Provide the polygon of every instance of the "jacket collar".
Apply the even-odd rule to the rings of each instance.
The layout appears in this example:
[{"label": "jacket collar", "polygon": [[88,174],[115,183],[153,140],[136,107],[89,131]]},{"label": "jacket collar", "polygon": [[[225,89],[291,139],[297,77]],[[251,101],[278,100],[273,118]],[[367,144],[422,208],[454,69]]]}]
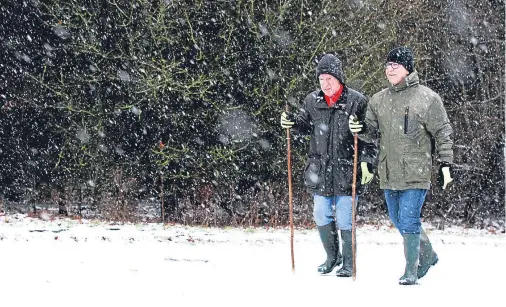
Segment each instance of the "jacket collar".
[{"label": "jacket collar", "polygon": [[399,92],[408,88],[419,84],[419,79],[418,72],[415,70],[404,79],[399,84],[395,85],[390,84],[389,86],[391,90],[396,91],[394,92]]},{"label": "jacket collar", "polygon": [[331,108],[339,109],[340,105],[347,104],[348,99],[347,98],[348,94],[348,90],[346,86],[344,84],[344,87],[341,96],[333,107],[329,108],[325,100],[323,91],[320,90],[317,96],[316,97],[316,101],[315,106],[316,108],[333,109]]}]

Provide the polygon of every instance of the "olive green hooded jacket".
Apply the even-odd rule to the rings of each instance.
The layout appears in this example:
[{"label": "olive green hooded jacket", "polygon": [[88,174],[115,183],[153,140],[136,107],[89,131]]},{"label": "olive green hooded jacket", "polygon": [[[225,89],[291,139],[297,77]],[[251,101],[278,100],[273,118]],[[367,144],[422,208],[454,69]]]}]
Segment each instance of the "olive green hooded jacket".
[{"label": "olive green hooded jacket", "polygon": [[427,87],[419,84],[418,72],[414,71],[399,84],[385,89],[372,96],[367,106],[364,132],[358,136],[362,141],[371,142],[379,138],[379,159],[378,172],[380,179],[380,189],[404,190],[409,189],[429,189],[431,181],[432,159],[432,154],[437,153],[438,160],[444,164],[453,164],[453,142],[450,137],[453,131],[440,96]]}]

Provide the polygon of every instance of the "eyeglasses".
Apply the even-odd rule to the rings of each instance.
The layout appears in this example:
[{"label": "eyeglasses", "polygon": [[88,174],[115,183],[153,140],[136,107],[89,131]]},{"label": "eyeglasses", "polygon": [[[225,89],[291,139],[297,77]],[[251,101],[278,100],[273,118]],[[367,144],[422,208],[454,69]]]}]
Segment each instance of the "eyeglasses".
[{"label": "eyeglasses", "polygon": [[390,67],[395,70],[396,69],[398,68],[400,64],[398,63],[392,62],[388,62],[384,64],[385,69],[388,69]]}]

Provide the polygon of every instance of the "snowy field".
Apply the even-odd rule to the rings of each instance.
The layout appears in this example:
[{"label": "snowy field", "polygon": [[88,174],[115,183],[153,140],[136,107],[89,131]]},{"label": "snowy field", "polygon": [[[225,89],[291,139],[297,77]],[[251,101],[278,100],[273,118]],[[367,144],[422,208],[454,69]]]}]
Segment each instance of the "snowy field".
[{"label": "snowy field", "polygon": [[114,225],[92,221],[58,220],[50,221],[28,218],[22,215],[0,216],[0,306],[199,306],[346,306],[453,306],[505,306],[506,242],[504,234],[491,234],[486,231],[452,228],[439,231],[426,227],[441,261],[415,286],[398,286],[397,281],[402,274],[404,266],[402,240],[399,234],[388,228],[362,227],[357,230],[357,279],[338,278],[332,273],[321,277],[315,269],[325,258],[316,230],[298,230],[295,234],[295,273],[291,269],[289,229],[224,229],[176,226],[164,226],[160,224],[126,225]]}]

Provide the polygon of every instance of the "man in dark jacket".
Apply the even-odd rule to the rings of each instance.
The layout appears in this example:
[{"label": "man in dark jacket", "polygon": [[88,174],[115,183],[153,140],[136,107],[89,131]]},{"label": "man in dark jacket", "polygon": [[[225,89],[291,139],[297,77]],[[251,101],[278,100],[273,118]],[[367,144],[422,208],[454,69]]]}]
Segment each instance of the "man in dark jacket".
[{"label": "man in dark jacket", "polygon": [[[281,116],[281,127],[286,128],[293,128],[298,133],[311,135],[308,158],[304,172],[304,180],[305,184],[314,197],[314,218],[328,259],[318,267],[318,271],[323,274],[329,273],[342,262],[343,266],[336,272],[337,276],[350,277],[352,270],[352,183],[354,152],[354,139],[348,125],[348,114],[355,114],[360,117],[364,115],[367,104],[367,98],[358,92],[346,86],[341,61],[335,56],[331,54],[325,54],[319,62],[316,71],[316,76],[319,81],[321,90],[314,91],[307,96],[297,113],[293,115],[283,112]],[[359,140],[358,147],[358,159],[360,163],[357,176],[357,195],[363,192],[363,185],[369,183],[373,179],[372,168],[376,160],[376,148],[373,144],[369,144]],[[336,222],[343,242],[342,256],[339,247],[339,238],[336,227]],[[333,202],[335,206],[335,220],[333,212]]]},{"label": "man in dark jacket", "polygon": [[[450,173],[450,166],[453,162],[453,142],[450,137],[453,132],[440,96],[429,88],[420,84],[411,49],[406,47],[398,47],[388,53],[385,64],[385,74],[391,86],[373,95],[368,105],[364,122],[362,117],[350,117],[349,125],[352,132],[359,133],[359,138],[366,141],[372,141],[379,137],[380,147],[378,172],[380,179],[380,187],[384,192],[390,218],[403,237],[406,265],[404,274],[398,282],[403,285],[411,285],[426,274],[430,267],[437,263],[438,257],[421,225],[421,209],[431,182],[432,152],[436,148],[440,166],[440,180],[443,190],[453,180]],[[436,147],[432,148],[434,140]]]}]

